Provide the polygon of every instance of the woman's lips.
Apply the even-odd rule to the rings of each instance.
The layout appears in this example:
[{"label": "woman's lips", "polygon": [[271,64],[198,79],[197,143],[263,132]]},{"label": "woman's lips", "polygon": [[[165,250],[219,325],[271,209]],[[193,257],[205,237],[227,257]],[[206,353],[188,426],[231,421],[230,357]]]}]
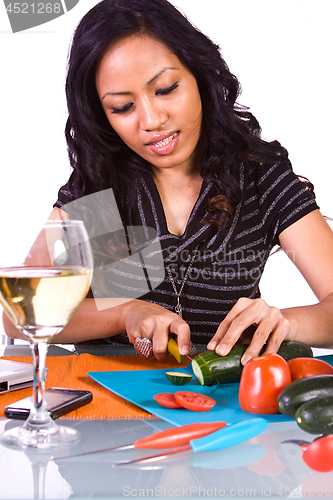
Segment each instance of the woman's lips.
[{"label": "woman's lips", "polygon": [[159,139],[153,142],[148,143],[147,145],[151,151],[157,154],[161,155],[165,155],[171,153],[175,148],[178,142],[179,138],[179,132],[175,132],[163,138],[159,138]]}]

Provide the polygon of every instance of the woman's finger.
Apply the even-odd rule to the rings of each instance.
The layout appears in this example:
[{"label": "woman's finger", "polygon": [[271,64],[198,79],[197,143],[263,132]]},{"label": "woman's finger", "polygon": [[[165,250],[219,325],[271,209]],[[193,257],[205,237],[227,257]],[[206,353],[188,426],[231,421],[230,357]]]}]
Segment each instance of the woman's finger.
[{"label": "woman's finger", "polygon": [[126,331],[128,338],[130,343],[132,343],[137,352],[142,356],[146,358],[151,356],[153,353],[152,345],[153,327],[153,323],[150,318],[143,321],[138,321],[134,324],[132,323],[128,324]]},{"label": "woman's finger", "polygon": [[170,333],[177,335],[177,342],[179,351],[181,355],[189,355],[191,352],[190,328],[190,327],[181,317],[176,317],[170,325]]},{"label": "woman's finger", "polygon": [[187,323],[178,315],[174,315],[170,323],[170,319],[157,322],[156,327],[153,333],[153,348],[155,356],[159,361],[165,361],[168,356],[168,352],[167,347],[170,334],[176,335],[180,354],[190,354],[191,347],[190,344],[190,329]]},{"label": "woman's finger", "polygon": [[268,312],[270,308],[262,299],[253,299],[241,298],[238,301],[225,318],[220,325],[216,333],[207,346],[209,350],[216,350],[217,354],[222,355],[227,354],[240,337],[245,330],[255,323],[258,324]]},{"label": "woman's finger", "polygon": [[158,361],[166,361],[168,357],[168,353],[167,348],[169,336],[169,324],[167,323],[159,322],[156,327],[153,333],[153,339],[152,337],[153,345],[153,351],[155,356]]},{"label": "woman's finger", "polygon": [[252,358],[258,356],[264,345],[266,344],[264,354],[277,352],[282,342],[288,335],[290,331],[290,323],[282,314],[277,308],[271,308],[270,313],[261,321],[253,335],[252,339],[248,348],[243,355],[241,361],[243,365]]},{"label": "woman's finger", "polygon": [[148,358],[153,355],[153,345],[151,340],[147,338],[137,337],[134,343],[134,347],[138,353],[142,356],[146,358]]},{"label": "woman's finger", "polygon": [[131,312],[126,319],[126,329],[129,340],[140,354],[145,357],[149,357],[153,353],[158,361],[165,361],[168,357],[167,347],[170,333],[176,335],[180,354],[187,355],[191,353],[190,333],[190,329],[187,323],[179,316],[172,312],[155,305],[145,303],[138,305],[137,309]]}]

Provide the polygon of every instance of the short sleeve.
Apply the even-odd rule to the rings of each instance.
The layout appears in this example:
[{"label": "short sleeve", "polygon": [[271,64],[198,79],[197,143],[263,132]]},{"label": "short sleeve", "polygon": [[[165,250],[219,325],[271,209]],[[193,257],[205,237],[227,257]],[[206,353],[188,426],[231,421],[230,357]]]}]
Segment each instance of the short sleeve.
[{"label": "short sleeve", "polygon": [[58,194],[58,198],[56,202],[55,202],[53,206],[61,209],[62,207],[68,203],[72,202],[75,198],[75,197],[71,190],[70,185],[70,178],[69,181],[63,186],[59,189]]},{"label": "short sleeve", "polygon": [[279,244],[279,236],[282,231],[309,213],[319,208],[316,202],[315,195],[313,191],[306,182],[302,181],[293,171],[289,163],[279,162],[271,167],[265,172],[261,171],[258,180],[259,203],[267,234],[270,234],[272,246]]}]

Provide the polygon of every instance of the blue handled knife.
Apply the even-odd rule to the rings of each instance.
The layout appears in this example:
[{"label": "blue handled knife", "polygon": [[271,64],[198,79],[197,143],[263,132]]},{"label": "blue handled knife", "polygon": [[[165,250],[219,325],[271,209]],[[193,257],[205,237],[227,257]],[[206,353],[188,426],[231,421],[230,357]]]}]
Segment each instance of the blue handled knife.
[{"label": "blue handled knife", "polygon": [[197,452],[222,450],[242,443],[254,437],[264,431],[267,426],[267,421],[262,418],[254,418],[239,422],[223,428],[201,438],[192,440],[187,444],[168,450],[165,452],[148,456],[148,457],[136,459],[130,461],[113,464],[111,466],[121,466],[131,464],[140,464],[159,461],[170,456],[171,455],[188,451]]}]

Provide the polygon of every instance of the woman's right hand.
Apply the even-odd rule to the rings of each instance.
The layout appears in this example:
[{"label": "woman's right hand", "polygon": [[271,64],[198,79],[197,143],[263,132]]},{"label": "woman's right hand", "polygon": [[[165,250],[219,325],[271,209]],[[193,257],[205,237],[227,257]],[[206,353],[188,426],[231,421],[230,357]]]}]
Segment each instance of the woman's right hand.
[{"label": "woman's right hand", "polygon": [[123,304],[125,330],[128,336],[130,343],[134,345],[137,338],[146,338],[152,341],[154,355],[158,361],[165,361],[168,355],[167,348],[169,336],[171,334],[176,335],[180,354],[185,355],[189,355],[191,351],[190,334],[190,329],[188,324],[178,315],[158,305],[148,302],[137,299]]}]

